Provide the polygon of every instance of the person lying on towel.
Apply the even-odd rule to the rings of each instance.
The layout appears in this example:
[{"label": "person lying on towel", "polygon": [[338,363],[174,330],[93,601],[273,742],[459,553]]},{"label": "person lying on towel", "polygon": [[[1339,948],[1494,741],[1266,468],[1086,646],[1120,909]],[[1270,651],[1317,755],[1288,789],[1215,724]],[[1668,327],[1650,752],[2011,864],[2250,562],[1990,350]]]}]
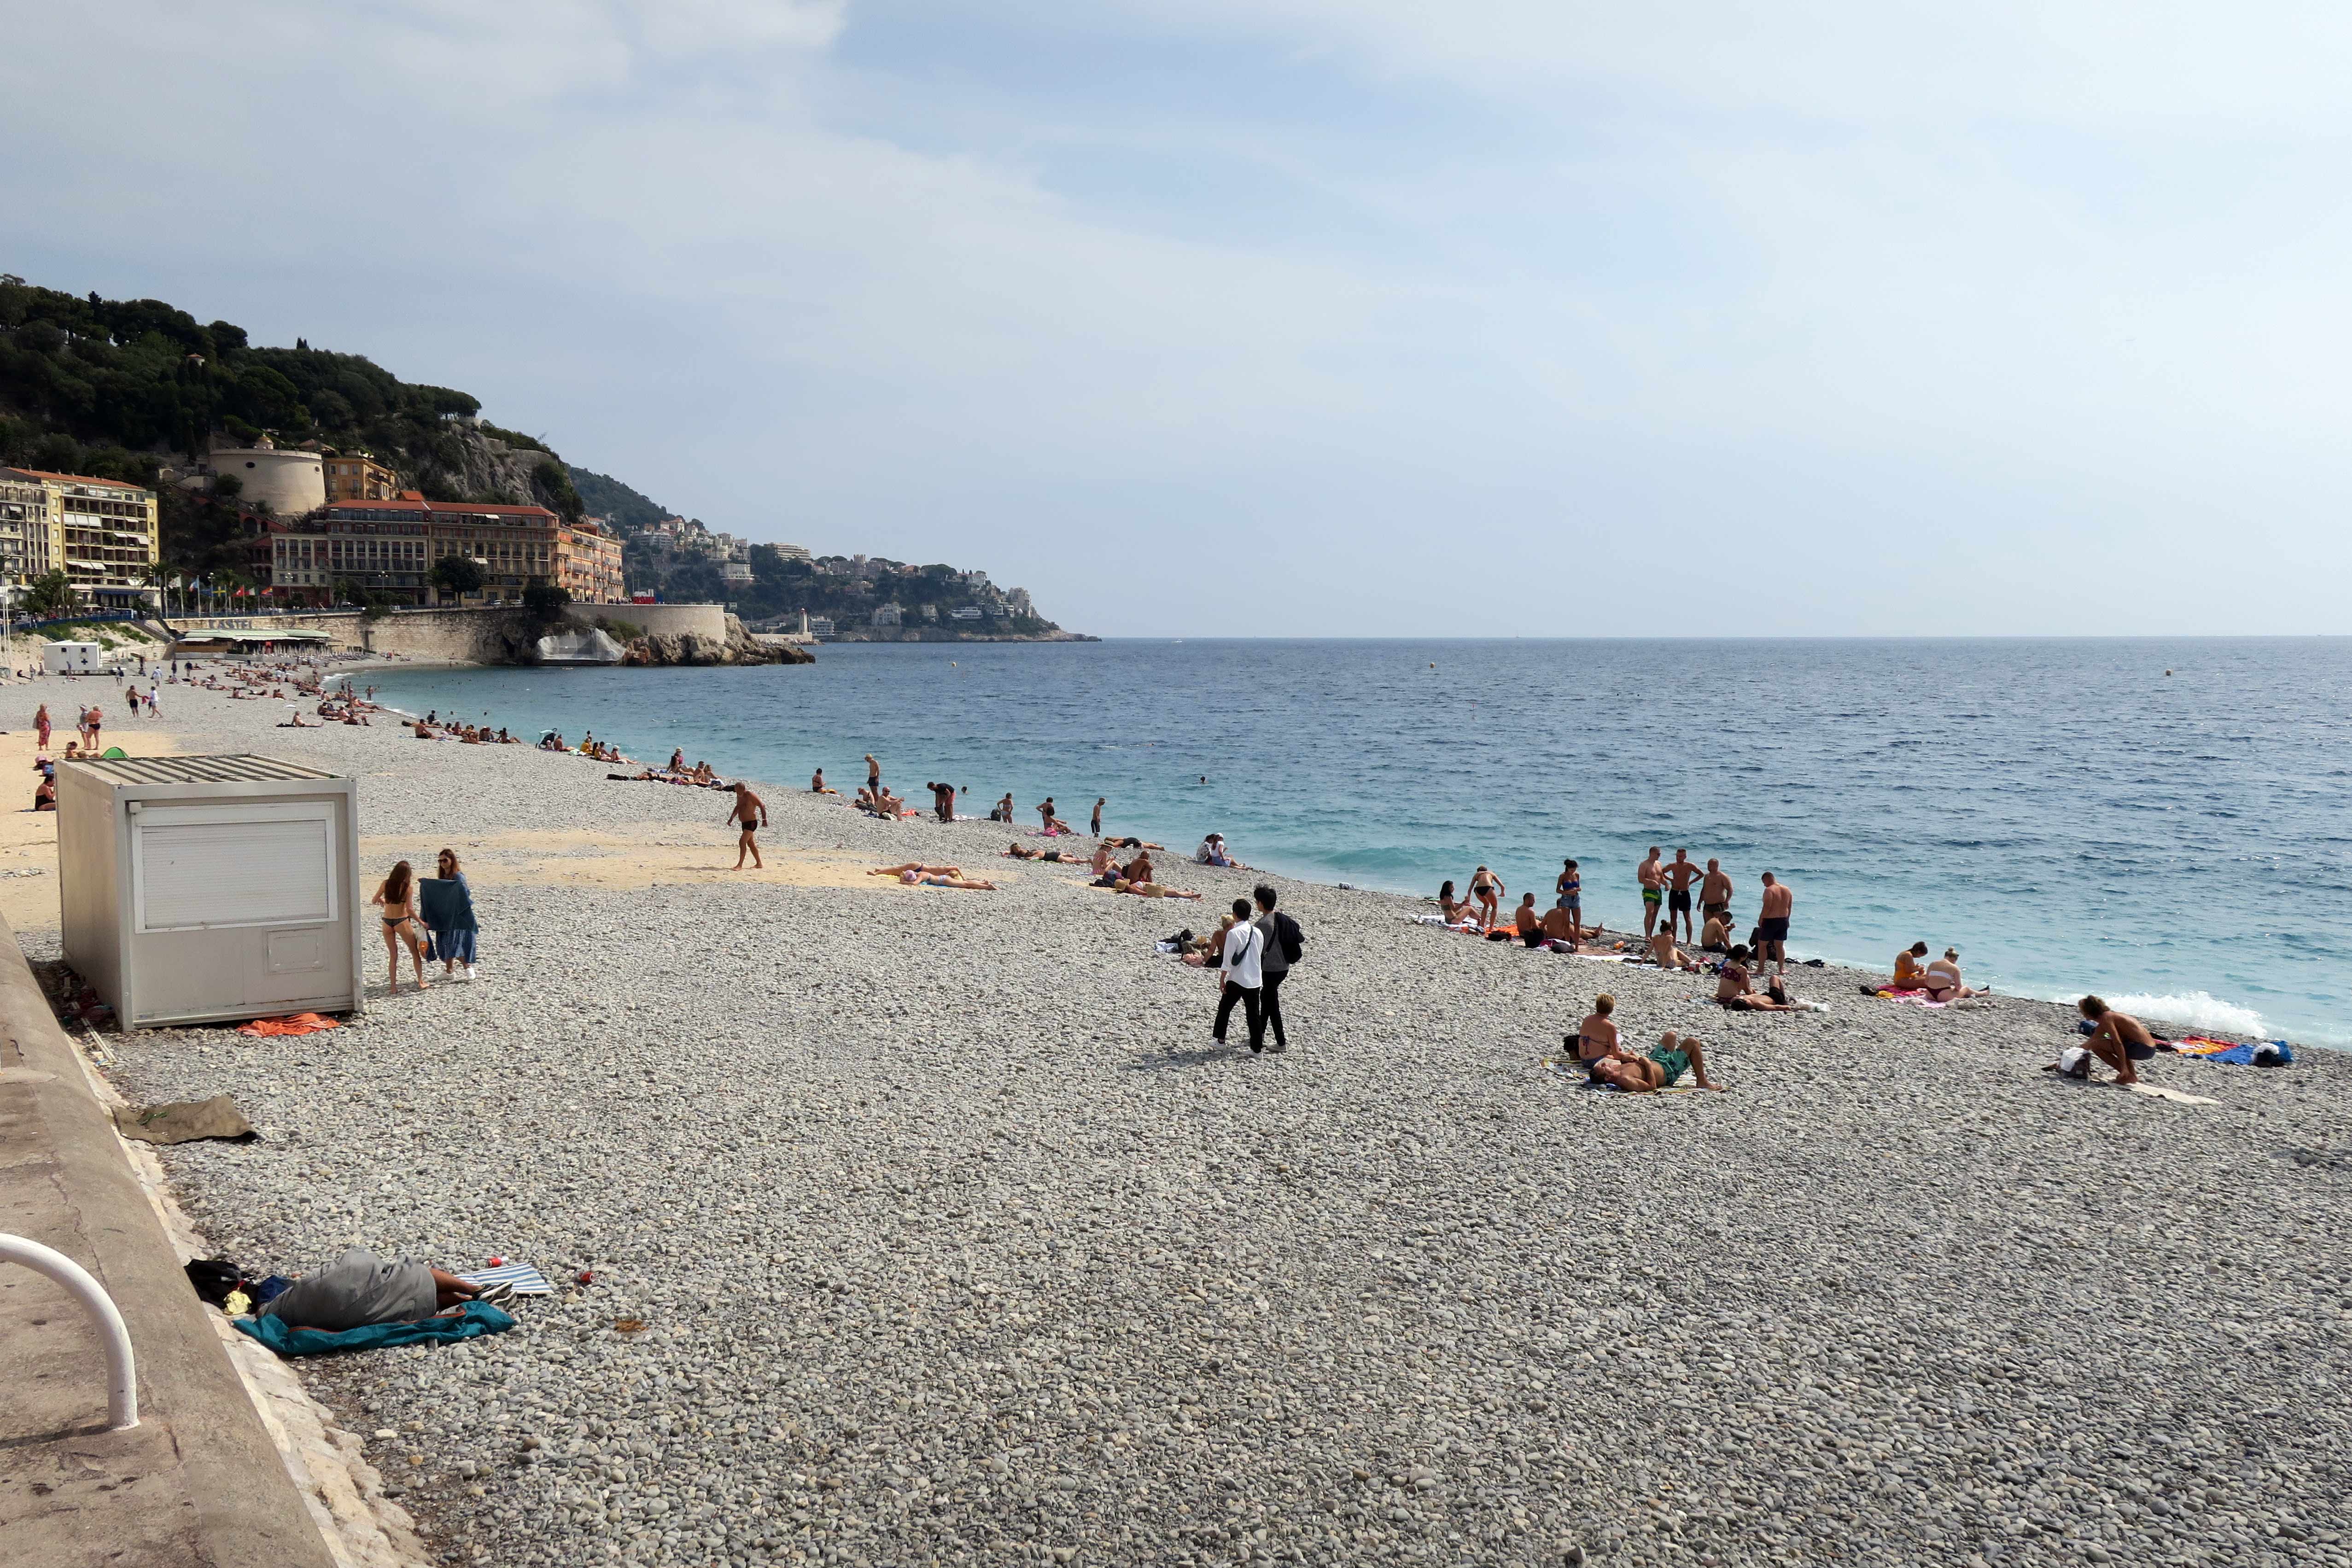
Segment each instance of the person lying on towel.
[{"label": "person lying on towel", "polygon": [[451,1274],[408,1258],[388,1262],[364,1248],[352,1248],[327,1267],[302,1277],[258,1310],[257,1316],[273,1316],[293,1328],[338,1333],[372,1324],[424,1320],[459,1309],[474,1300],[495,1303],[511,1297],[510,1285],[478,1288]]},{"label": "person lying on towel", "polygon": [[1696,1036],[1679,1037],[1670,1030],[1662,1035],[1659,1044],[1644,1057],[1634,1057],[1619,1051],[1588,1063],[1590,1081],[1610,1084],[1631,1092],[1654,1092],[1675,1084],[1686,1069],[1694,1074],[1699,1088],[1720,1092],[1723,1086],[1713,1083],[1707,1074],[1702,1040]]}]

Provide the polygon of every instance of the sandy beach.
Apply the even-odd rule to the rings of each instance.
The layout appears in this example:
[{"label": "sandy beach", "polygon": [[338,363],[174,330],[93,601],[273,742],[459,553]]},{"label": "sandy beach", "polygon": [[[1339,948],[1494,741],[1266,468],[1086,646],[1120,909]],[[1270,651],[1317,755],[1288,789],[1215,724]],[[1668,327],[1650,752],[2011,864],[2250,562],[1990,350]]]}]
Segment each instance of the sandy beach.
[{"label": "sandy beach", "polygon": [[[163,719],[109,733],[133,751],[256,751],[359,774],[369,886],[395,858],[460,852],[483,920],[480,979],[385,996],[383,950],[370,938],[371,1010],[340,1031],[277,1041],[201,1029],[107,1038],[115,1084],[135,1103],[233,1093],[263,1140],[164,1150],[183,1202],[216,1249],[256,1274],[313,1268],[352,1243],[461,1268],[499,1254],[595,1283],[520,1307],[519,1330],[478,1343],[301,1365],[451,1563],[2352,1563],[2341,1536],[2352,1476],[2351,1058],[2319,1050],[2274,1072],[2158,1058],[2146,1074],[2201,1104],[2063,1082],[2038,1069],[2074,1038],[2067,1009],[2007,997],[1938,1012],[1862,997],[1847,970],[1791,970],[1826,1013],[1730,1017],[1707,1002],[1713,980],[1490,945],[1408,923],[1413,900],[1276,879],[1308,944],[1283,994],[1292,1048],[1261,1059],[1209,1042],[1213,980],[1152,950],[1260,879],[1167,858],[1161,869],[1200,904],[1115,896],[1069,868],[999,858],[1015,835],[994,824],[883,823],[768,779],[767,871],[735,874],[724,793],[605,779],[606,765],[530,748],[417,742],[398,727],[277,729],[286,707],[166,685]],[[1703,1034],[1724,1093],[1594,1093],[1542,1063],[1604,988],[1631,1042],[1673,1029]],[[36,961],[57,956],[55,875],[0,878],[0,899]],[[919,857],[999,881],[996,894],[898,887],[865,869]],[[19,814],[0,866],[52,869],[53,822]],[[55,680],[10,693],[16,742],[44,696],[66,737],[76,687]],[[855,756],[808,758],[854,785]]]}]

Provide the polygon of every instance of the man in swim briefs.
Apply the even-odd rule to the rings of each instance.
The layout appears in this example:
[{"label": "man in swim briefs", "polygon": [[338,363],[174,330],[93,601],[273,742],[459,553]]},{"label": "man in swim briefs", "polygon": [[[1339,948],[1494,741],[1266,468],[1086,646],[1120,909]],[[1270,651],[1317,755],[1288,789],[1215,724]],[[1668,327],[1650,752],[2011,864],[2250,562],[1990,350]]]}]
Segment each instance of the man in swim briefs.
[{"label": "man in swim briefs", "polygon": [[1542,927],[1542,920],[1535,907],[1535,894],[1530,892],[1525,894],[1514,917],[1515,929],[1523,945],[1530,948],[1536,947],[1547,939]]},{"label": "man in swim briefs", "polygon": [[1762,873],[1763,893],[1759,931],[1761,945],[1757,954],[1759,967],[1768,956],[1775,963],[1776,973],[1784,974],[1786,965],[1785,944],[1793,906],[1793,891],[1786,884],[1777,882],[1772,873]]},{"label": "man in swim briefs", "polygon": [[1721,870],[1718,859],[1709,858],[1706,873],[1701,883],[1699,897],[1703,920],[1708,918],[1721,918],[1727,931],[1729,925],[1729,909],[1734,889],[1731,877]]},{"label": "man in swim briefs", "polygon": [[735,869],[742,870],[746,853],[750,855],[754,870],[764,867],[754,836],[758,829],[766,824],[767,817],[763,801],[744,783],[739,780],[732,787],[734,803],[730,809],[730,821],[740,826],[739,854]]},{"label": "man in swim briefs", "polygon": [[1659,915],[1664,894],[1663,871],[1659,859],[1662,851],[1656,846],[1651,846],[1645,860],[1637,867],[1637,881],[1640,886],[1643,910],[1643,931],[1645,939],[1653,934]]},{"label": "man in swim briefs", "polygon": [[2133,1053],[2136,1047],[2144,1054],[2154,1054],[2155,1039],[2141,1020],[2112,1009],[2101,998],[2091,994],[2079,999],[2078,1012],[2095,1026],[2084,1043],[2102,1061],[2115,1071],[2116,1083],[2127,1084],[2138,1082]]},{"label": "man in swim briefs", "polygon": [[1679,915],[1685,941],[1696,941],[1692,920],[1693,887],[1703,876],[1700,868],[1689,861],[1687,849],[1678,848],[1674,862],[1663,869],[1668,891],[1666,921],[1670,936]]}]

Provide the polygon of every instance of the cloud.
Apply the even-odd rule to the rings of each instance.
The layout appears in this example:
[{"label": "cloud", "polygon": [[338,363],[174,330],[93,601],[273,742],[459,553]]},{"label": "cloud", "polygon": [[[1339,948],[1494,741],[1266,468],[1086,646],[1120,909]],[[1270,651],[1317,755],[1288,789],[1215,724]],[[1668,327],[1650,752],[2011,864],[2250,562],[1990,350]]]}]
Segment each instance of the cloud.
[{"label": "cloud", "polygon": [[[2340,623],[2320,581],[2352,559],[2335,528],[2347,312],[2336,298],[2332,99],[2315,89],[2344,46],[2332,18],[2255,20],[2231,37],[2193,15],[2066,7],[1739,9],[1204,3],[1192,7],[730,5],[408,3],[337,11],[246,0],[199,16],[161,5],[29,13],[0,107],[24,188],[0,219],[16,270],[63,287],[155,294],[286,341],[298,333],[485,396],[494,414],[714,523],[820,546],[984,566],[1071,623],[1107,631],[1878,631]],[[114,109],[79,114],[76,78],[38,63],[96,51],[110,62]],[[2242,559],[2248,538],[2301,551],[2306,570],[2275,586]],[[2273,100],[2256,110],[2254,62],[2293,42]],[[1706,611],[1663,623],[1647,604],[1667,581]]]}]

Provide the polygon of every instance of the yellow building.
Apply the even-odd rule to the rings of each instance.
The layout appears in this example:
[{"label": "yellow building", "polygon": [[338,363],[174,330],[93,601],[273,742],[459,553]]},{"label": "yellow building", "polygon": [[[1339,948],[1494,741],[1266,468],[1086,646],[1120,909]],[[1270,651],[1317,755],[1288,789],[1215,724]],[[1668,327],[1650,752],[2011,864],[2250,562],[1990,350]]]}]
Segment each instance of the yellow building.
[{"label": "yellow building", "polygon": [[366,452],[328,455],[323,465],[327,502],[393,500],[399,495],[395,471],[373,460]]},{"label": "yellow building", "polygon": [[557,555],[560,567],[559,582],[575,601],[589,603],[625,602],[622,541],[593,523],[584,520],[558,528]]},{"label": "yellow building", "polygon": [[[142,608],[157,603],[160,592],[149,577],[160,556],[156,495],[152,491],[118,480],[23,469],[0,469],[0,575],[19,585],[60,566],[67,571],[81,601],[93,608]],[[13,520],[23,533],[11,536],[6,513],[22,507],[37,515]],[[38,502],[31,502],[26,482],[39,490]],[[5,500],[5,493],[24,497],[15,502]]]}]

